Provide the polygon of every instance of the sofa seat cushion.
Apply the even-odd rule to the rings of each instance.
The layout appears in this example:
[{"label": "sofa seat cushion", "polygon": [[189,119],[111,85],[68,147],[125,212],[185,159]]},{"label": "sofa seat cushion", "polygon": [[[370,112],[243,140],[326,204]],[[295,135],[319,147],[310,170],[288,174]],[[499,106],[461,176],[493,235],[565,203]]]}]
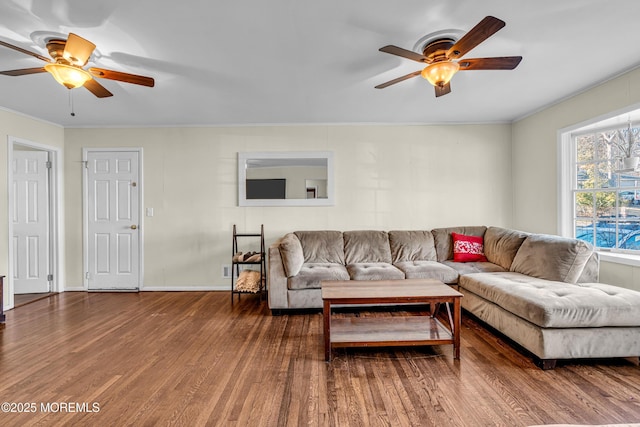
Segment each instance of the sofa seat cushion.
[{"label": "sofa seat cushion", "polygon": [[393,280],[404,279],[405,277],[403,272],[389,263],[373,262],[369,263],[360,263],[348,264],[346,267],[351,280]]},{"label": "sofa seat cushion", "polygon": [[560,328],[640,326],[640,292],[614,286],[596,283],[572,284],[536,278],[513,272],[502,273],[479,273],[460,276],[459,283],[461,287],[540,327],[549,328]]},{"label": "sofa seat cushion", "polygon": [[297,275],[287,279],[288,289],[292,290],[311,289],[321,289],[321,281],[326,280],[349,280],[349,274],[344,265],[333,263],[304,263]]},{"label": "sofa seat cushion", "polygon": [[460,275],[476,273],[485,273],[502,272],[509,271],[496,264],[489,262],[471,262],[463,263],[452,261],[443,261],[442,264],[451,268],[455,270]]},{"label": "sofa seat cushion", "polygon": [[407,279],[433,279],[438,280],[444,283],[457,283],[458,279],[458,272],[449,266],[433,261],[409,261],[397,262],[393,265],[404,273]]}]

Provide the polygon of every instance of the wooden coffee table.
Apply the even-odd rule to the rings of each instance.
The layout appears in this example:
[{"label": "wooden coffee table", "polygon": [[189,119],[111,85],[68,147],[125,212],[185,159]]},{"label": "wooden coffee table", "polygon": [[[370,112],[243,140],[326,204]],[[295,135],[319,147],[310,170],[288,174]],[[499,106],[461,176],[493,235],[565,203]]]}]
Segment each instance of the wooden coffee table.
[{"label": "wooden coffee table", "polygon": [[[407,279],[403,280],[359,281],[322,281],[325,360],[330,362],[332,347],[404,346],[453,344],[454,358],[460,359],[460,338],[461,318],[460,299],[463,295],[441,281],[426,279]],[[343,318],[332,318],[332,306],[337,304],[344,305],[392,305],[401,303],[424,303],[433,306],[438,303],[453,303],[453,315],[446,304],[449,322],[448,328],[432,315],[426,316],[363,317]]]}]

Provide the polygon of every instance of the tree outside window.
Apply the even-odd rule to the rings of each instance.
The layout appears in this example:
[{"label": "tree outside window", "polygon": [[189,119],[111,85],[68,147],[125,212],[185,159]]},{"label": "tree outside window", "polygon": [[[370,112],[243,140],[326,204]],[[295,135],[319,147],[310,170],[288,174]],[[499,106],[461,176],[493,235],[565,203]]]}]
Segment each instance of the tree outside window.
[{"label": "tree outside window", "polygon": [[592,243],[601,248],[613,248],[625,250],[640,250],[640,176],[637,165],[624,159],[640,156],[640,128],[629,126],[579,134],[572,137],[575,154],[575,174],[573,194],[574,206],[574,232],[576,237]]}]

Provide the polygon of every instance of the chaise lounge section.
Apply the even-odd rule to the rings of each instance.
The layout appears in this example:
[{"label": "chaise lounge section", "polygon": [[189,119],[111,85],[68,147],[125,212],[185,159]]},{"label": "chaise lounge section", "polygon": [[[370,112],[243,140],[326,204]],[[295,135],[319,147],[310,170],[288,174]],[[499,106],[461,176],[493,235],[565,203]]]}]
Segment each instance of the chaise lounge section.
[{"label": "chaise lounge section", "polygon": [[[490,325],[536,356],[537,364],[544,369],[554,368],[557,359],[624,357],[640,357],[640,292],[598,283],[599,265],[598,255],[587,242],[548,235],[527,233],[498,227],[473,226],[417,230],[379,231],[375,230],[339,231],[299,231],[285,235],[269,248],[269,307],[275,315],[293,309],[322,308],[321,280],[389,280],[409,278],[436,279],[458,288],[463,295],[462,304],[463,309]],[[460,242],[466,239],[482,242],[483,253],[464,258],[465,262],[460,262]]]}]

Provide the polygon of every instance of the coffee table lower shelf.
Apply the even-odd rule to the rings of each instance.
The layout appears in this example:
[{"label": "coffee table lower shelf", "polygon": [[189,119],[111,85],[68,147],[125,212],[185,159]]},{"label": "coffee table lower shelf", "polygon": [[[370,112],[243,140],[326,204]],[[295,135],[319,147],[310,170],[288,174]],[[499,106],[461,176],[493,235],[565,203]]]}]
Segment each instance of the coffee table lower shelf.
[{"label": "coffee table lower shelf", "polygon": [[331,318],[330,346],[335,348],[340,347],[417,346],[449,344],[453,344],[453,337],[450,331],[437,319],[427,316],[417,316],[413,317],[383,317],[365,318],[361,317],[345,318]]}]

